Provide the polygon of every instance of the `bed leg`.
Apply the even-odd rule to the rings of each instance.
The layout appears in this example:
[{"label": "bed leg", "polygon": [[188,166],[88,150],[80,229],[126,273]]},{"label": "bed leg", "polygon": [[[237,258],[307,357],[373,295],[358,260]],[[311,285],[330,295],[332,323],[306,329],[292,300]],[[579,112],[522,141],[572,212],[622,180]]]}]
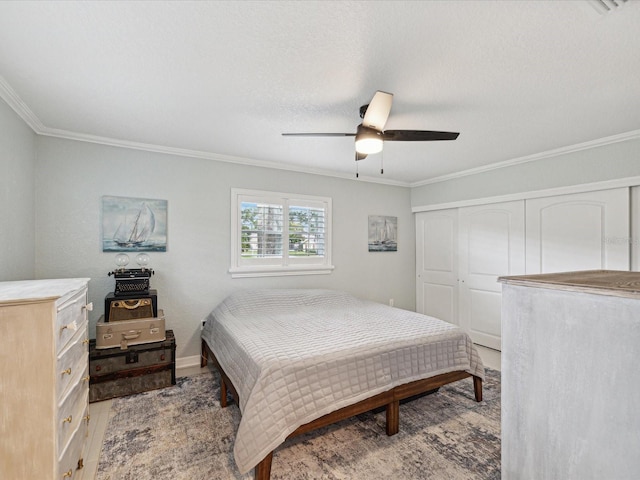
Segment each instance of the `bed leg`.
[{"label": "bed leg", "polygon": [[478,377],[474,376],[473,375],[474,390],[475,398],[477,402],[481,402],[482,400],[482,379]]},{"label": "bed leg", "polygon": [[270,452],[255,468],[255,480],[270,480],[270,474],[273,455],[273,452]]},{"label": "bed leg", "polygon": [[220,404],[222,408],[228,407],[227,406],[227,386],[223,376],[221,374],[220,383]]},{"label": "bed leg", "polygon": [[394,401],[386,405],[386,432],[388,436],[396,435],[399,431],[399,400]]},{"label": "bed leg", "polygon": [[207,352],[204,340],[202,340],[201,347],[201,368],[203,368],[207,366],[208,361]]}]

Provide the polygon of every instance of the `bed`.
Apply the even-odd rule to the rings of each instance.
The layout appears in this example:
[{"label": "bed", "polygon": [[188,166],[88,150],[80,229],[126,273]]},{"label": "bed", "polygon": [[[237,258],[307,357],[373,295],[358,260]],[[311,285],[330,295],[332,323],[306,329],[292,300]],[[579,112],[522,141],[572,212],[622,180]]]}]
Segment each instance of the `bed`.
[{"label": "bed", "polygon": [[274,449],[291,437],[379,407],[386,408],[386,433],[391,436],[399,431],[399,403],[402,399],[434,390],[445,384],[472,377],[476,401],[481,401],[484,369],[480,358],[468,335],[456,326],[428,316],[357,298],[344,292],[330,290],[282,289],[240,291],[227,297],[207,316],[202,332],[202,366],[210,359],[221,375],[221,407],[227,406],[227,388],[231,391],[242,413],[234,445],[234,457],[240,473],[246,473],[255,467],[255,480],[269,479]]}]

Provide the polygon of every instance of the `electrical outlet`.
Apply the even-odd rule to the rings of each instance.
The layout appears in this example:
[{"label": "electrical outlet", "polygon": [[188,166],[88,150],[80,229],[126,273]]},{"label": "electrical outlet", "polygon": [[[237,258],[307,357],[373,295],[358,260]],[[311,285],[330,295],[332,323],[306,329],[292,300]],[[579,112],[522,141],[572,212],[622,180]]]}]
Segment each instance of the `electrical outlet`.
[{"label": "electrical outlet", "polygon": [[394,305],[394,299],[392,298],[390,299],[389,300],[389,306],[393,307]]}]

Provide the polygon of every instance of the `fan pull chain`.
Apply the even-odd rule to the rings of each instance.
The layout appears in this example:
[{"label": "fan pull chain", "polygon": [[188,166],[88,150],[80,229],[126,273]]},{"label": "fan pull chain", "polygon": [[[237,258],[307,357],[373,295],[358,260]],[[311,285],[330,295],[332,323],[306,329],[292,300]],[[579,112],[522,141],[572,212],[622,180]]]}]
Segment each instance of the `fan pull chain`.
[{"label": "fan pull chain", "polygon": [[357,152],[355,153],[356,167],[356,178],[359,178],[359,170],[358,165]]},{"label": "fan pull chain", "polygon": [[380,172],[382,174],[384,173],[383,166],[383,155],[384,157],[383,150],[380,154],[381,163],[381,167]]}]

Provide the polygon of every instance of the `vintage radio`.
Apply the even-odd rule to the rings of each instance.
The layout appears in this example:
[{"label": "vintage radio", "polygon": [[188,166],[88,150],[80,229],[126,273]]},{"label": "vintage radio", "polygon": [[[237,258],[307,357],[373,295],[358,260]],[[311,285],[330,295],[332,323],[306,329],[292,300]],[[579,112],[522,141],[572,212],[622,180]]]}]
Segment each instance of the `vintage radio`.
[{"label": "vintage radio", "polygon": [[165,327],[165,318],[162,310],[159,310],[159,316],[156,317],[105,323],[99,320],[96,325],[96,349],[104,349],[118,347],[123,350],[127,349],[129,346],[156,342],[165,340],[166,336]]},{"label": "vintage radio", "polygon": [[118,296],[113,292],[109,293],[105,298],[105,322],[112,322],[152,317],[156,317],[158,313],[157,300],[157,291],[152,289],[146,294],[142,294],[133,296]]},{"label": "vintage radio", "polygon": [[148,268],[143,268],[139,269],[120,269],[108,273],[109,276],[113,275],[115,279],[115,286],[114,295],[119,296],[128,296],[140,294],[146,294],[149,292],[150,284],[150,278],[154,273],[152,269]]}]

